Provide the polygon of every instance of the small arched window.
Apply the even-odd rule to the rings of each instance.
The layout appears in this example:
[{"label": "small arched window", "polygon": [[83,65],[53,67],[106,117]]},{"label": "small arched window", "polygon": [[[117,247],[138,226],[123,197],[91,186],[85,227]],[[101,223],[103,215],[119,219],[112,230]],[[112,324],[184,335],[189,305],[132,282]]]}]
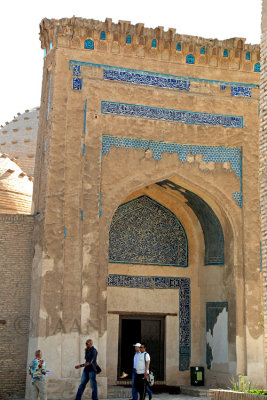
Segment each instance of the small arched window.
[{"label": "small arched window", "polygon": [[194,55],[190,54],[188,54],[186,58],[186,63],[191,64],[195,64],[195,59]]},{"label": "small arched window", "polygon": [[53,44],[51,40],[50,42],[50,50],[54,49],[53,48]]},{"label": "small arched window", "polygon": [[182,48],[181,43],[182,42],[178,42],[177,45],[176,49],[177,51],[181,51]]},{"label": "small arched window", "polygon": [[102,31],[100,35],[100,40],[105,40],[106,38],[106,36],[105,31]]},{"label": "small arched window", "polygon": [[250,52],[246,52],[246,60],[250,60]]},{"label": "small arched window", "polygon": [[261,71],[260,66],[260,62],[259,62],[255,64],[254,67],[254,72],[260,72]]},{"label": "small arched window", "polygon": [[206,52],[205,46],[202,46],[201,49],[200,53],[203,54],[207,53]]},{"label": "small arched window", "polygon": [[86,49],[93,50],[94,48],[94,44],[93,40],[89,39],[85,40],[84,44],[84,48]]},{"label": "small arched window", "polygon": [[223,57],[228,57],[228,49],[224,49],[223,53]]},{"label": "small arched window", "polygon": [[152,42],[151,46],[154,48],[158,47],[157,46],[157,42],[156,39],[153,39]]},{"label": "small arched window", "polygon": [[127,35],[126,39],[126,43],[129,44],[132,42],[131,35]]}]

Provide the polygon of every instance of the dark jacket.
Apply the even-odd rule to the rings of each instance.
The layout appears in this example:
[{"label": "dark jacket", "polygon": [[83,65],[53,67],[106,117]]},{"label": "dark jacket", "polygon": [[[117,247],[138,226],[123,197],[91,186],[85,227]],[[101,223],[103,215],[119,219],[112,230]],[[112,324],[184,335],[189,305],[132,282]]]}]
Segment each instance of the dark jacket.
[{"label": "dark jacket", "polygon": [[90,362],[90,365],[84,368],[86,369],[83,369],[87,372],[92,372],[92,371],[96,372],[97,358],[98,353],[96,349],[95,349],[93,345],[86,354],[85,357],[86,362]]}]

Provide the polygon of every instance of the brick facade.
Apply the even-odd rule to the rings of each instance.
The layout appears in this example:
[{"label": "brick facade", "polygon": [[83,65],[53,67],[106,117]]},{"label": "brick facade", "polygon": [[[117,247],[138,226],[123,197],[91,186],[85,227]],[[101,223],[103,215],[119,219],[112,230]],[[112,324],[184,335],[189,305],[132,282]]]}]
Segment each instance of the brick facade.
[{"label": "brick facade", "polygon": [[0,398],[7,399],[12,395],[12,399],[24,397],[25,390],[26,372],[30,311],[31,269],[33,251],[32,240],[34,216],[24,215],[0,214],[0,268],[1,278],[0,291],[1,295],[0,300],[1,319],[0,324],[0,356],[1,364],[0,387]]}]

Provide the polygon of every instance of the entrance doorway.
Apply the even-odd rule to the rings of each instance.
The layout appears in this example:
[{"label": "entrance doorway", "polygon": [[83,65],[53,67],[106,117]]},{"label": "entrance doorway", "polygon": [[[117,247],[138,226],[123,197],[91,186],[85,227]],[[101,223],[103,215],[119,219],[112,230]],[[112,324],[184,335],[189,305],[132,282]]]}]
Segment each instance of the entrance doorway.
[{"label": "entrance doorway", "polygon": [[156,381],[157,380],[163,381],[165,376],[165,358],[164,354],[165,328],[164,317],[132,316],[120,316],[120,330],[118,356],[118,380],[124,371],[126,373],[131,377],[133,366],[133,359],[135,352],[133,344],[137,342],[144,342],[147,346],[147,351],[150,355],[151,358],[150,369],[154,372]]}]

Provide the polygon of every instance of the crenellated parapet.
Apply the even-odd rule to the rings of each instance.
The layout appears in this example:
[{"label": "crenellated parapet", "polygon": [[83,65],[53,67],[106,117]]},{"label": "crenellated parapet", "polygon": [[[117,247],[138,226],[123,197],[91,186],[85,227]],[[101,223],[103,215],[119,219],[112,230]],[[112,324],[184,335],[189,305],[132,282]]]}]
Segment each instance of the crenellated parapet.
[{"label": "crenellated parapet", "polygon": [[108,18],[103,22],[97,20],[78,18],[74,17],[57,20],[53,19],[42,19],[40,26],[40,38],[42,48],[49,52],[52,48],[65,47],[87,51],[104,52],[158,60],[207,66],[236,70],[242,70],[248,72],[260,72],[260,45],[245,44],[246,38],[234,38],[223,40],[205,38],[180,34],[176,33],[176,29],[170,28],[166,31],[160,26],[154,29],[146,27],[140,23],[133,25],[128,21],[121,21],[114,23]]}]

